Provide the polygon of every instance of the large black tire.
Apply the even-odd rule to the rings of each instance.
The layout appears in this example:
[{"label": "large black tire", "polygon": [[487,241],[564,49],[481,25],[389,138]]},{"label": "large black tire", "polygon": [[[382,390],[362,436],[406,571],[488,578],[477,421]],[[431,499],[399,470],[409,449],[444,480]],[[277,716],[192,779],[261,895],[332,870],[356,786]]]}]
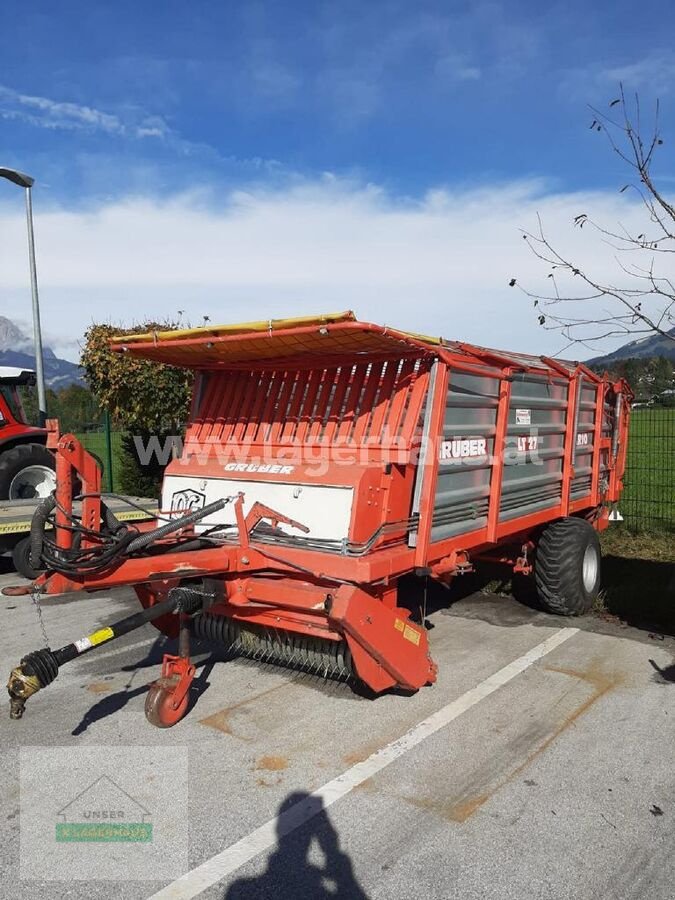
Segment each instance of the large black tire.
[{"label": "large black tire", "polygon": [[538,599],[547,610],[555,614],[568,616],[582,615],[590,610],[598,594],[600,585],[601,553],[597,532],[586,520],[575,518],[565,518],[547,526],[541,536],[536,549],[534,573]]},{"label": "large black tire", "polygon": [[16,496],[10,496],[10,491],[17,495],[17,490],[11,487],[16,478],[23,470],[35,467],[55,471],[55,457],[45,446],[34,443],[18,444],[9,450],[3,450],[0,446],[0,500],[15,499],[33,499],[39,495],[28,487]]}]

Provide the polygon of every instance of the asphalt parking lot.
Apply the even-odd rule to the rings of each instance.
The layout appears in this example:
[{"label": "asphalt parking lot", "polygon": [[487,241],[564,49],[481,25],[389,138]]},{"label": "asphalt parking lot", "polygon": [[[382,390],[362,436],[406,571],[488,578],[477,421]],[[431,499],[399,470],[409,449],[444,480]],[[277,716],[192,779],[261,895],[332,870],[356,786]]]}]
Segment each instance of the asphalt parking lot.
[{"label": "asphalt parking lot", "polygon": [[[448,898],[672,898],[675,891],[675,775],[673,768],[675,729],[675,642],[669,637],[592,618],[565,621],[526,608],[513,599],[478,593],[430,613],[430,644],[439,668],[438,683],[409,697],[391,694],[371,701],[342,686],[245,660],[223,661],[201,651],[195,703],[188,717],[172,729],[158,730],[147,723],[143,711],[145,688],[158,674],[165,642],[150,625],[65,667],[55,683],[30,701],[22,721],[0,718],[4,766],[0,790],[0,889],[2,898],[219,898],[289,897]],[[103,771],[114,750],[126,748],[128,765],[114,776],[133,779],[133,763],[169,748],[187,748],[187,811],[175,808],[188,836],[184,866],[166,859],[167,877],[138,881],[121,868],[114,881],[96,878],[96,868],[84,865],[74,881],[27,878],[22,855],[37,852],[24,831],[18,757],[34,754],[96,747]],[[137,609],[131,591],[109,595],[76,595],[44,601],[44,621],[52,646],[59,646]],[[0,658],[3,680],[24,653],[41,645],[40,631],[30,597],[0,597]],[[20,581],[5,568],[0,587]],[[169,777],[162,788],[171,796]]]}]

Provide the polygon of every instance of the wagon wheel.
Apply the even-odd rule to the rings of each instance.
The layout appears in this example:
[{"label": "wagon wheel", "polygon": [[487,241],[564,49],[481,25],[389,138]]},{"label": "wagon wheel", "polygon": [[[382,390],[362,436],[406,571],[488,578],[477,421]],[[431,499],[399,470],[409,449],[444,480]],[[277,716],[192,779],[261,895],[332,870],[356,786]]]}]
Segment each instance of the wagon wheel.
[{"label": "wagon wheel", "polygon": [[187,711],[189,699],[187,693],[175,709],[173,704],[174,690],[179,680],[177,677],[169,679],[160,679],[151,685],[145,700],[145,715],[148,722],[157,727],[168,728],[174,725],[184,717]]},{"label": "wagon wheel", "polygon": [[599,591],[600,585],[601,550],[598,535],[589,522],[583,519],[567,517],[551,523],[544,529],[536,550],[534,575],[538,597],[545,609],[555,614],[568,616],[585,614],[591,609]]}]

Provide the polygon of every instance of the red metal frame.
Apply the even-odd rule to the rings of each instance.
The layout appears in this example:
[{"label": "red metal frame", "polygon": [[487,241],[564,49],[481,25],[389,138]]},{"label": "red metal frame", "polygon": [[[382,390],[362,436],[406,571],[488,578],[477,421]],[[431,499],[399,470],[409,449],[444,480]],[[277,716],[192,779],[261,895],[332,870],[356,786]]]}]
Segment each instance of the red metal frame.
[{"label": "red metal frame", "polygon": [[506,441],[511,394],[511,378],[512,370],[508,367],[504,372],[504,377],[500,382],[493,453],[493,460],[490,485],[486,538],[489,543],[496,543],[497,537],[501,500],[504,459],[503,449]]},{"label": "red metal frame", "polygon": [[577,435],[574,425],[578,400],[581,392],[580,374],[576,374],[568,381],[568,389],[566,413],[566,426],[563,453],[563,461],[561,505],[562,509],[569,510],[571,488],[575,473],[573,464],[574,460]]},{"label": "red metal frame", "polygon": [[436,377],[433,394],[430,398],[431,405],[430,426],[427,438],[429,443],[425,459],[425,470],[422,475],[422,493],[420,499],[419,524],[417,531],[417,543],[415,555],[415,563],[418,568],[429,564],[431,531],[435,486],[439,463],[438,438],[441,434],[449,377],[448,367],[438,364],[436,371]]}]

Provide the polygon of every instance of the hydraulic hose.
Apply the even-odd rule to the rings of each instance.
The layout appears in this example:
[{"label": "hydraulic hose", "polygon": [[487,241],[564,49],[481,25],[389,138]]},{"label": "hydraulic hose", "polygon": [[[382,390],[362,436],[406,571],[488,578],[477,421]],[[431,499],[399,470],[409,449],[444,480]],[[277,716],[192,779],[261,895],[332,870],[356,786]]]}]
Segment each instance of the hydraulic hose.
[{"label": "hydraulic hose", "polygon": [[170,534],[198,521],[212,513],[221,510],[232,498],[228,497],[214,501],[195,511],[163,525],[158,528],[140,535],[129,544],[126,552],[130,555],[165,537]]},{"label": "hydraulic hose", "polygon": [[30,563],[32,568],[38,570],[42,568],[42,553],[46,523],[56,506],[56,497],[52,494],[40,502],[34,513],[31,521],[30,538]]},{"label": "hydraulic hose", "polygon": [[[50,516],[56,507],[56,500],[54,494],[51,494],[40,502],[34,513],[31,521],[30,538],[30,560],[32,568],[39,570],[43,568],[43,550],[46,524]],[[112,535],[117,534],[122,530],[126,529],[126,525],[120,522],[106,504],[101,501],[101,515],[108,530]]]},{"label": "hydraulic hose", "polygon": [[101,515],[109,531],[114,534],[123,529],[127,529],[126,525],[118,520],[110,508],[101,500]]}]

